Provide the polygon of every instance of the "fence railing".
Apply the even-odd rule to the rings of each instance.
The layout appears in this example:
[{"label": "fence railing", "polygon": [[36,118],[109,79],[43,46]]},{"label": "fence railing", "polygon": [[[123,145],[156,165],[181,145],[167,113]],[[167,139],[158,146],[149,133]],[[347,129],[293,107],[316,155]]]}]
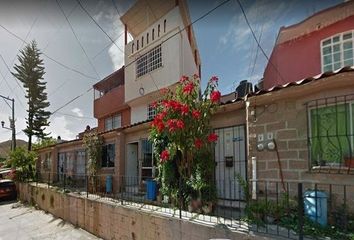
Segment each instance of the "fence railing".
[{"label": "fence railing", "polygon": [[203,196],[208,200],[206,201],[199,196],[195,198],[186,197],[179,193],[169,196],[162,196],[159,190],[159,183],[150,178],[142,181],[140,177],[100,175],[96,176],[44,173],[39,173],[34,180],[37,184],[44,184],[49,187],[56,187],[68,192],[76,192],[88,198],[97,198],[108,201],[112,201],[122,205],[134,207],[143,211],[150,211],[169,216],[200,222],[206,222],[225,225],[232,229],[248,232],[255,232],[263,234],[280,236],[289,239],[302,239],[306,236],[323,237],[329,237],[333,239],[354,239],[354,185],[328,184],[308,182],[291,182],[242,180],[215,182],[215,186],[228,185],[222,191],[210,192],[214,196]]}]

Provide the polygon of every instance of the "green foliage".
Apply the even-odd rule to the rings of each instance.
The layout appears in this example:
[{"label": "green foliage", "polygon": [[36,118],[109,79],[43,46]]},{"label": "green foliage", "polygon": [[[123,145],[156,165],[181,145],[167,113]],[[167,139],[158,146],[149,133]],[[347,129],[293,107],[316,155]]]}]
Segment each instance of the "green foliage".
[{"label": "green foliage", "polygon": [[161,186],[160,191],[163,195],[169,196],[173,202],[178,203],[182,201],[183,207],[187,206],[191,200],[197,200],[206,204],[216,201],[216,188],[215,184],[212,180],[215,166],[212,149],[217,138],[216,134],[211,134],[210,120],[213,113],[217,110],[220,97],[220,93],[217,89],[218,81],[217,77],[213,77],[208,83],[206,89],[202,95],[200,93],[200,78],[196,75],[190,78],[183,76],[174,91],[165,89],[163,93],[163,97],[159,103],[156,103],[157,114],[152,124],[150,132],[150,139],[154,146],[154,151],[155,161],[158,167],[158,180]]},{"label": "green foliage", "polygon": [[40,58],[41,53],[37,47],[37,43],[33,41],[20,51],[18,58],[19,64],[14,65],[14,72],[12,72],[13,76],[23,83],[23,87],[27,90],[25,96],[28,100],[28,115],[26,119],[27,126],[24,130],[29,139],[28,144],[28,150],[32,150],[32,136],[35,136],[40,139],[45,139],[48,135],[45,131],[47,126],[49,126],[49,122],[50,112],[45,109],[50,105],[48,101],[47,102],[46,83],[43,79],[45,73],[44,70],[43,59]]},{"label": "green foliage", "polygon": [[32,150],[35,150],[43,148],[48,146],[53,145],[57,143],[57,140],[55,138],[49,137],[50,138],[40,139],[35,143],[34,143],[32,148],[34,149]]},{"label": "green foliage", "polygon": [[23,148],[16,148],[16,150],[11,152],[9,158],[9,163],[11,167],[16,169],[16,172],[15,177],[17,181],[23,181],[31,179],[33,179],[35,175],[35,164],[37,157],[36,153],[32,151],[28,151]]},{"label": "green foliage", "polygon": [[97,134],[97,132],[93,131],[85,134],[83,138],[83,143],[86,150],[88,156],[87,171],[88,175],[92,176],[96,176],[97,174],[98,169],[102,154],[102,149],[103,141],[102,137]]}]

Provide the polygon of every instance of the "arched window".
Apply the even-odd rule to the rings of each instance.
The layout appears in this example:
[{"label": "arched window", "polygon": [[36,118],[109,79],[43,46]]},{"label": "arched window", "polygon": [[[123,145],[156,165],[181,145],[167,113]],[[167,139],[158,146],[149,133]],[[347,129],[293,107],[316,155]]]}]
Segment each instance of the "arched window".
[{"label": "arched window", "polygon": [[132,55],[134,51],[134,41],[132,44]]},{"label": "arched window", "polygon": [[154,41],[154,36],[155,32],[153,27],[152,32],[152,41]]},{"label": "arched window", "polygon": [[141,42],[141,46],[143,49],[144,45],[144,37],[142,35]]},{"label": "arched window", "polygon": [[164,34],[166,31],[166,18],[164,21]]},{"label": "arched window", "polygon": [[137,40],[137,50],[139,50],[139,40]]},{"label": "arched window", "polygon": [[147,44],[149,44],[149,34],[148,32],[146,38]]},{"label": "arched window", "polygon": [[160,23],[158,26],[158,37],[160,37]]}]

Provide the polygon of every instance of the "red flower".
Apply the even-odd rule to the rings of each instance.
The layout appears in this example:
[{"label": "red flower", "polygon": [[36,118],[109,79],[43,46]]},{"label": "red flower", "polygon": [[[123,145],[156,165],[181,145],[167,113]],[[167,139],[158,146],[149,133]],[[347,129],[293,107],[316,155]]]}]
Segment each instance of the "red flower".
[{"label": "red flower", "polygon": [[198,119],[199,119],[201,115],[200,111],[196,110],[193,110],[192,114],[193,118]]},{"label": "red flower", "polygon": [[169,119],[167,122],[168,127],[170,132],[174,132],[175,131],[177,127],[176,124],[176,120],[174,119]]},{"label": "red flower", "polygon": [[210,95],[210,98],[213,103],[215,103],[219,102],[221,97],[221,93],[218,91],[212,91]]},{"label": "red flower", "polygon": [[208,137],[208,141],[211,142],[216,142],[218,138],[218,135],[214,133],[211,133]]},{"label": "red flower", "polygon": [[188,105],[184,105],[186,104],[182,105],[181,106],[180,108],[182,115],[187,115],[189,111],[189,109]]},{"label": "red flower", "polygon": [[167,162],[165,161],[169,160],[170,154],[168,150],[163,150],[160,155],[160,161],[163,162]]},{"label": "red flower", "polygon": [[189,80],[189,78],[188,77],[183,75],[180,79],[179,82],[182,83]]},{"label": "red flower", "polygon": [[197,149],[200,149],[202,147],[203,143],[203,141],[201,139],[197,138],[196,140],[195,138],[194,144]]},{"label": "red flower", "polygon": [[160,133],[161,132],[164,130],[165,126],[162,120],[163,118],[162,114],[160,112],[154,119],[152,123],[151,122],[151,126],[156,127]]},{"label": "red flower", "polygon": [[193,92],[194,88],[194,84],[192,83],[187,84],[185,87],[184,85],[183,92],[183,93],[187,94],[191,94]]},{"label": "red flower", "polygon": [[158,104],[155,100],[152,104],[151,102],[151,106],[154,108],[157,108]]},{"label": "red flower", "polygon": [[216,76],[212,76],[210,80],[212,82],[218,82],[219,78]]},{"label": "red flower", "polygon": [[184,122],[181,120],[176,120],[175,124],[176,122],[176,127],[180,129],[183,129],[185,126]]}]

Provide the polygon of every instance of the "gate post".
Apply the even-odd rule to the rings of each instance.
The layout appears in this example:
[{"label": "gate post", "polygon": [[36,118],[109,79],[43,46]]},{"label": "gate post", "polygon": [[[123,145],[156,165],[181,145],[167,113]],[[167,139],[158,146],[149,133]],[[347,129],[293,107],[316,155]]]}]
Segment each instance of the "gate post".
[{"label": "gate post", "polygon": [[303,240],[303,234],[304,216],[304,210],[303,193],[303,183],[298,183],[298,220],[299,236],[299,240]]}]

